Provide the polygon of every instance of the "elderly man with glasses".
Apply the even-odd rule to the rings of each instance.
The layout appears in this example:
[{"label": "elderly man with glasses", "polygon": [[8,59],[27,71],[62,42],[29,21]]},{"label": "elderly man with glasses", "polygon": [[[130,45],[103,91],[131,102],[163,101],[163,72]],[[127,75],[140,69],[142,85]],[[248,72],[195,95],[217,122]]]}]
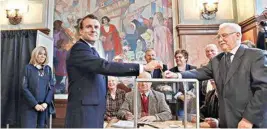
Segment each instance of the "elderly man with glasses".
[{"label": "elderly man with glasses", "polygon": [[[180,73],[175,73],[168,71],[165,72],[165,77],[172,78],[195,78],[201,80],[214,79],[216,85],[218,95],[219,103],[219,127],[224,128],[239,128],[266,127],[266,125],[262,125],[262,122],[267,121],[263,114],[267,111],[267,52],[262,50],[256,49],[246,48],[241,45],[241,39],[242,37],[241,28],[239,25],[232,23],[222,23],[219,28],[218,34],[216,37],[217,41],[223,52],[214,57],[207,65],[201,68],[195,70],[187,71]],[[213,123],[211,119],[207,119],[208,123]]]}]

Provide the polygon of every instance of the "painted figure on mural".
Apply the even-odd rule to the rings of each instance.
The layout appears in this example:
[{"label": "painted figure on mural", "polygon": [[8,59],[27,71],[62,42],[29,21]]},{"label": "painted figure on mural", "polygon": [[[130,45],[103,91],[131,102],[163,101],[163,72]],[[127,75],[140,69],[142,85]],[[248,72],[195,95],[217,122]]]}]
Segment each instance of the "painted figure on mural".
[{"label": "painted figure on mural", "polygon": [[57,44],[57,48],[55,52],[56,52],[55,55],[56,56],[58,61],[55,71],[56,84],[55,85],[56,89],[55,92],[58,93],[67,93],[66,91],[68,90],[66,90],[67,75],[66,64],[67,50],[65,48],[67,44],[61,43],[62,44]]},{"label": "painted figure on mural", "polygon": [[165,26],[164,25],[164,18],[162,13],[160,12],[156,12],[154,16],[152,25],[154,29],[154,49],[162,62],[168,66],[169,68],[173,67],[174,62],[173,61],[173,44],[172,35],[169,29]]},{"label": "painted figure on mural", "polygon": [[114,25],[109,23],[111,19],[106,16],[105,16],[101,19],[102,21],[102,25],[100,29],[102,37],[101,37],[105,53],[105,57],[108,61],[112,61],[112,60],[114,57],[115,56],[123,53],[122,48],[121,42],[121,38],[120,37],[117,29]]},{"label": "painted figure on mural", "polygon": [[56,93],[65,93],[66,85],[66,74],[67,76],[66,69],[66,65],[64,65],[65,63],[67,51],[70,48],[67,46],[70,46],[71,42],[68,36],[65,31],[65,30],[62,26],[62,21],[58,20],[57,20],[55,21],[54,22],[54,31],[53,35],[54,41],[54,54],[53,61],[54,69],[56,76],[56,80],[55,89]]},{"label": "painted figure on mural", "polygon": [[129,28],[125,28],[126,33],[126,37],[125,37],[127,41],[128,42],[130,47],[130,51],[132,51],[134,55],[134,59],[137,60],[139,60],[139,58],[142,58],[145,50],[146,50],[146,42],[141,36],[141,34],[145,33],[147,29],[147,28],[144,24],[139,21],[135,19],[131,21],[128,27]]}]

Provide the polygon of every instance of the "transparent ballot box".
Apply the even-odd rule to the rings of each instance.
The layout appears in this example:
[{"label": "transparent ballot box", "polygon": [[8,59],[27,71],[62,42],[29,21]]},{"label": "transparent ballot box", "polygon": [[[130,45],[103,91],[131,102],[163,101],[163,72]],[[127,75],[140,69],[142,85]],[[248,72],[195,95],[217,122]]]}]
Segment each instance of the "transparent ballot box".
[{"label": "transparent ballot box", "polygon": [[[133,107],[134,112],[134,116],[133,127],[137,128],[141,126],[146,127],[145,125],[156,128],[199,128],[200,117],[199,108],[199,84],[198,80],[194,79],[142,79],[138,78],[135,83],[134,92],[134,99],[133,97],[134,103],[134,109]],[[153,84],[151,85],[157,84],[157,86],[152,86],[151,89],[158,91],[164,94],[165,96],[166,101],[172,112],[172,119],[167,121],[145,122],[140,122],[139,119],[141,116],[140,112],[138,115],[138,103],[142,100],[137,99],[140,94],[138,90],[138,83],[142,83],[143,82],[148,82]]]}]

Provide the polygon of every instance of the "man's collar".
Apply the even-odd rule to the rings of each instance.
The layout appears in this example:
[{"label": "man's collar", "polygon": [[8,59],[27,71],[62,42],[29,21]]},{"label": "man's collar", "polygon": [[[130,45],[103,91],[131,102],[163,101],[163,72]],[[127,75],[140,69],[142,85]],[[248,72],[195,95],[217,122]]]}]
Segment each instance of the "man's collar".
[{"label": "man's collar", "polygon": [[[151,90],[148,90],[145,94],[148,98],[149,95]],[[141,94],[143,94],[142,92]]]},{"label": "man's collar", "polygon": [[94,47],[94,46],[83,39],[82,38],[81,36],[81,40],[88,44],[90,47]]},{"label": "man's collar", "polygon": [[241,44],[237,45],[234,49],[232,49],[230,53],[233,53],[231,54],[235,55],[237,51]]}]

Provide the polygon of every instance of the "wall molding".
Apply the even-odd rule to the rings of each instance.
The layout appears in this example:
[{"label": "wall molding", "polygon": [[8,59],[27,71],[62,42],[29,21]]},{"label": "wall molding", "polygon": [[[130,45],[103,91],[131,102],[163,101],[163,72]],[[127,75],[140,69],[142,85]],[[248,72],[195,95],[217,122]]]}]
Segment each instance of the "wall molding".
[{"label": "wall molding", "polygon": [[183,25],[181,24],[176,26],[176,29],[178,36],[185,35],[216,35],[219,28],[219,24],[203,25]]},{"label": "wall molding", "polygon": [[242,33],[243,33],[255,28],[257,29],[257,17],[255,16],[253,16],[249,18],[248,19],[241,22],[238,24],[240,25],[242,29]]}]

